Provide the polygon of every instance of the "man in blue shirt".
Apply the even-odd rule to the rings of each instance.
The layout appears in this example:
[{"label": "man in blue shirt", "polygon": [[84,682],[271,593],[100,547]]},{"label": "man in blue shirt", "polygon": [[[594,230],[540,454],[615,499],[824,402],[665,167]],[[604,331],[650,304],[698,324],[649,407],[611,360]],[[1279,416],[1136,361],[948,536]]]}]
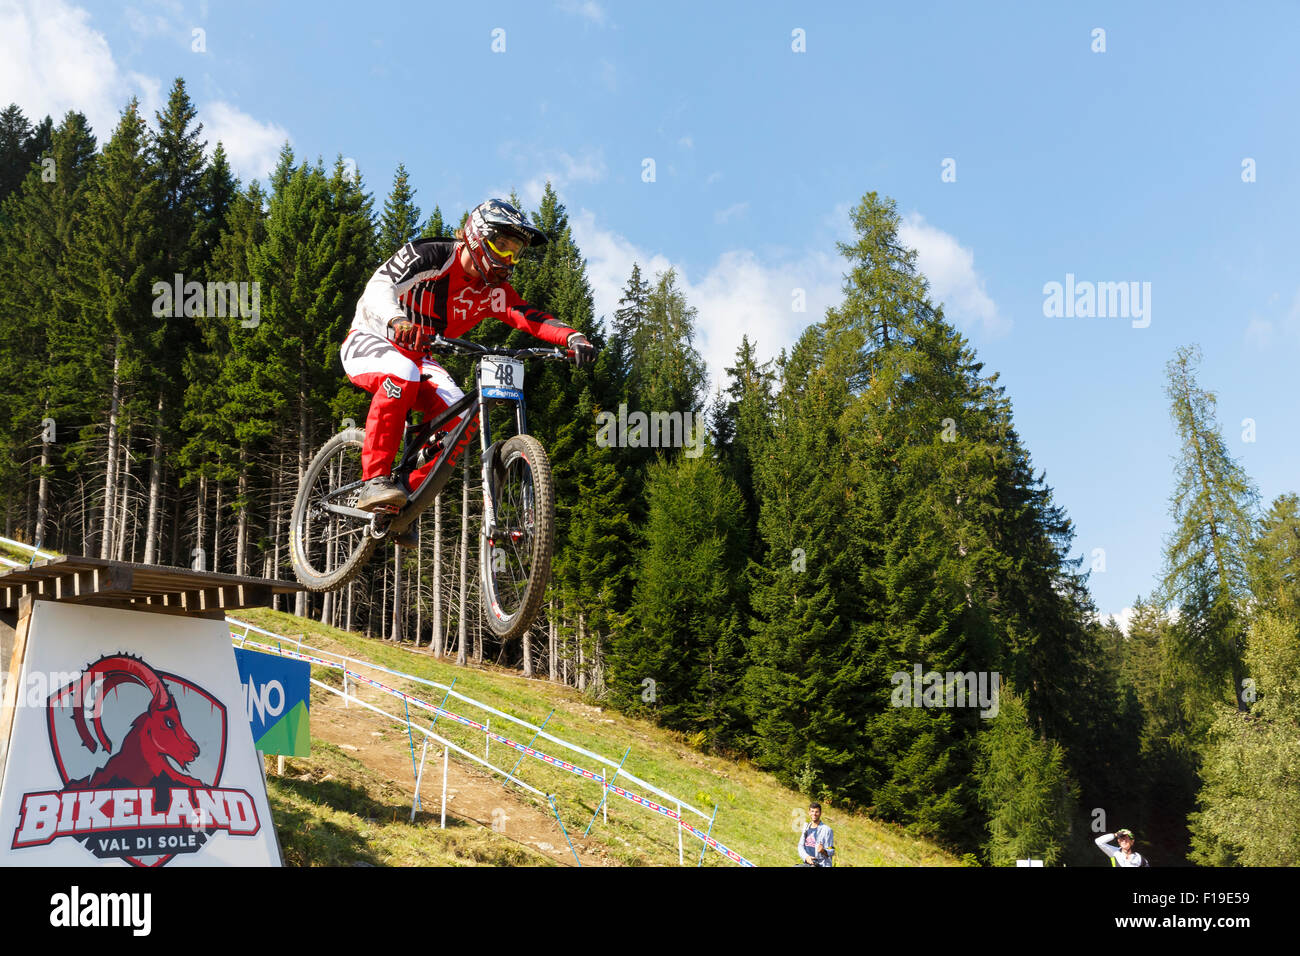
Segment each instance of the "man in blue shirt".
[{"label": "man in blue shirt", "polygon": [[799,840],[798,851],[803,865],[829,867],[833,866],[834,847],[833,842],[833,830],[827,825],[821,822],[821,804],[815,801],[809,804],[809,824],[805,826]]}]

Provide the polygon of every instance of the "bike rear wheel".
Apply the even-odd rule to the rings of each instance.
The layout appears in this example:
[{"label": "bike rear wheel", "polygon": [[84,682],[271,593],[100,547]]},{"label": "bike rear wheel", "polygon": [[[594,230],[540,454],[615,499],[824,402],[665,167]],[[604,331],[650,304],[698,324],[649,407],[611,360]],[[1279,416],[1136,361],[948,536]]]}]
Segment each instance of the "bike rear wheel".
[{"label": "bike rear wheel", "polygon": [[496,518],[494,536],[481,535],[480,562],[483,606],[489,627],[496,636],[508,640],[522,635],[533,623],[541,606],[549,577],[554,544],[554,493],[549,460],[540,442],[528,435],[516,435],[501,445],[493,505]]},{"label": "bike rear wheel", "polygon": [[354,507],[363,486],[361,456],[365,429],[349,428],[335,435],[320,449],[310,463],[300,484],[293,508],[290,531],[291,561],[298,579],[308,591],[322,592],[335,590],[353,579],[373,553],[378,541],[370,532],[370,521],[327,511],[325,502]]}]

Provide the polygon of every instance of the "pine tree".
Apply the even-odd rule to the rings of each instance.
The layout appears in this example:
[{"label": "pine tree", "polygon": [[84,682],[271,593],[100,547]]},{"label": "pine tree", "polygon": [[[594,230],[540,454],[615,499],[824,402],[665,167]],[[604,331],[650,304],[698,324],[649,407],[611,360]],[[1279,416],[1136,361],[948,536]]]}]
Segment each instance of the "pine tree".
[{"label": "pine tree", "polygon": [[1265,611],[1252,623],[1246,647],[1246,663],[1255,684],[1247,686],[1248,709],[1244,713],[1221,703],[1217,708],[1206,751],[1198,811],[1191,815],[1192,862],[1203,865],[1300,866],[1300,780],[1295,769],[1300,766],[1300,630],[1295,619]]},{"label": "pine tree", "polygon": [[384,256],[389,256],[408,241],[419,233],[420,209],[414,203],[414,191],[410,188],[406,169],[403,164],[399,164],[395,173],[392,190],[387,198],[377,231],[376,240],[379,253]]},{"label": "pine tree", "polygon": [[[174,82],[164,111],[156,114],[158,131],[150,143],[150,153],[162,192],[164,211],[160,222],[164,245],[163,274],[169,277],[176,272],[185,273],[196,268],[202,262],[195,238],[206,164],[203,152],[206,143],[201,138],[203,125],[197,122],[197,111],[186,92],[184,80],[178,77]],[[219,229],[223,210],[217,209],[215,227]]]},{"label": "pine tree", "polygon": [[[116,556],[123,532],[119,515],[129,513],[123,506],[131,489],[124,484],[133,427],[145,417],[154,397],[137,386],[148,373],[147,367],[157,330],[155,282],[160,273],[164,254],[164,196],[149,160],[149,134],[133,98],[89,178],[85,224],[74,254],[75,291],[80,311],[76,324],[61,331],[57,346],[82,367],[81,387],[96,408],[98,422],[107,438],[100,520],[100,557]],[[95,427],[82,430],[82,446],[95,439]]]},{"label": "pine tree", "polygon": [[[163,209],[159,224],[163,242],[159,279],[165,287],[174,287],[178,275],[183,289],[191,283],[226,282],[227,278],[210,271],[210,260],[235,186],[223,149],[218,146],[212,165],[207,164],[197,111],[187,94],[183,79],[175,79],[165,110],[157,115],[158,132],[150,147],[151,167],[161,189]],[[177,449],[173,447],[176,425],[182,420],[185,391],[211,387],[218,366],[209,356],[212,323],[233,319],[208,314],[216,299],[205,294],[192,302],[188,293],[159,314],[144,357],[147,373],[140,385],[151,397],[151,439],[148,506],[144,542],[144,561],[153,562],[158,558],[164,503],[162,482],[165,463],[174,460]],[[205,565],[215,569],[217,553]]]},{"label": "pine tree", "polygon": [[[204,348],[187,356],[185,410],[182,432],[187,439],[180,458],[194,465],[208,461],[227,461],[238,489],[231,505],[237,520],[235,573],[248,573],[251,547],[249,520],[257,481],[271,478],[270,462],[275,422],[286,398],[269,378],[261,357],[266,349],[265,333],[259,335],[260,315],[217,318],[203,320]],[[224,231],[208,268],[233,283],[253,282],[253,266],[265,234],[264,193],[255,181],[246,192],[238,194],[230,207]],[[263,549],[269,545],[271,516],[263,510],[264,531],[258,542]]]},{"label": "pine tree", "polygon": [[[296,466],[289,480],[296,485],[317,445],[343,416],[358,417],[365,397],[341,375],[338,351],[358,299],[374,264],[374,239],[369,196],[363,192],[359,179],[350,176],[340,158],[329,177],[321,165],[294,165],[292,152],[286,145],[274,173],[264,236],[252,260],[251,272],[261,289],[261,318],[253,339],[262,346],[256,357],[277,394],[275,405],[282,411],[276,432],[289,440],[283,447],[287,462]],[[306,598],[299,598],[298,613],[306,614]]]},{"label": "pine tree", "polygon": [[774,375],[771,362],[759,363],[755,344],[745,334],[737,353],[735,365],[724,369],[728,379],[725,402],[720,402],[714,415],[712,428],[720,455],[743,496],[748,523],[748,552],[758,557],[754,549],[758,546],[757,521],[757,499],[754,477],[754,462],[765,450],[771,434]]},{"label": "pine tree", "polygon": [[435,238],[446,237],[450,235],[449,231],[439,207],[435,205],[434,209],[428,218],[420,232],[421,238]]},{"label": "pine tree", "polygon": [[855,574],[861,555],[847,524],[848,476],[842,457],[828,452],[843,445],[838,422],[849,400],[846,379],[823,367],[826,345],[822,329],[816,325],[805,332],[781,368],[782,384],[777,396],[774,433],[766,455],[756,463],[754,475],[759,508],[758,528],[763,540],[763,561],[749,566],[754,617],[742,693],[752,730],[748,746],[759,766],[769,769],[785,782],[815,796],[862,797],[843,773],[859,761],[865,712],[861,675],[841,668],[850,611],[844,602],[858,603]]},{"label": "pine tree", "polygon": [[1008,401],[966,344],[929,300],[927,284],[897,234],[900,221],[893,203],[869,193],[851,214],[857,238],[839,247],[850,263],[843,302],[807,331],[782,366],[773,431],[754,470],[765,558],[754,573],[752,659],[747,682],[756,759],[807,790],[874,806],[877,814],[964,848],[974,849],[985,836],[971,776],[982,721],[979,707],[903,707],[894,698],[894,675],[925,671],[1007,675],[1028,689],[1025,702],[1040,737],[1054,738],[1078,721],[1080,737],[1109,726],[1110,705],[1060,705],[1056,687],[1073,682],[1106,693],[1108,673],[1097,665],[1099,630],[1087,624],[1093,610],[1068,549],[1072,531],[1015,435]]},{"label": "pine tree", "polygon": [[612,374],[620,387],[616,399],[636,405],[636,397],[631,394],[633,368],[642,333],[641,329],[647,317],[650,287],[643,278],[638,264],[634,262],[631,272],[613,319],[609,339],[610,366]]},{"label": "pine tree", "polygon": [[1064,751],[1058,742],[1038,738],[1031,727],[1024,701],[1008,686],[1001,689],[998,714],[979,737],[977,768],[980,801],[987,813],[989,838],[984,851],[993,866],[1013,866],[1018,859],[1040,859],[1047,867],[1063,861],[1077,812],[1078,789],[1068,777]]},{"label": "pine tree", "polygon": [[1181,446],[1170,510],[1177,527],[1166,545],[1165,598],[1179,606],[1180,647],[1191,667],[1203,675],[1196,692],[1198,709],[1207,712],[1212,701],[1237,701],[1238,709],[1245,709],[1238,697],[1244,675],[1241,645],[1247,589],[1247,559],[1254,532],[1257,491],[1240,465],[1229,456],[1217,422],[1215,395],[1198,387],[1195,369],[1201,358],[1198,347],[1181,347],[1167,365],[1167,393]]},{"label": "pine tree", "polygon": [[705,366],[694,346],[696,310],[688,304],[678,285],[675,272],[671,270],[659,275],[648,297],[646,315],[634,354],[637,401],[644,410],[699,411],[707,379]]},{"label": "pine tree", "polygon": [[1249,561],[1250,594],[1258,609],[1272,609],[1290,618],[1300,618],[1300,497],[1292,493],[1277,496],[1261,522],[1258,535],[1250,552]]},{"label": "pine tree", "polygon": [[[23,501],[22,466],[28,455],[28,443],[39,432],[48,435],[40,423],[43,418],[55,422],[53,442],[42,442],[42,458],[47,462],[84,421],[80,412],[86,398],[82,372],[59,346],[60,334],[73,332],[80,318],[75,301],[68,293],[75,280],[71,258],[86,203],[85,181],[95,161],[95,141],[82,114],[69,112],[52,138],[49,155],[55,160],[53,180],[40,168],[30,171],[19,190],[3,204],[0,229],[0,436],[0,488],[7,489],[6,501]],[[49,480],[56,476],[47,468],[30,476],[42,480],[35,513],[27,515],[28,520],[41,519],[31,530],[33,537],[43,534],[51,500]]]},{"label": "pine tree", "polygon": [[[34,129],[17,104],[11,104],[0,113],[0,205],[9,196],[16,191],[29,174],[32,164],[48,151],[52,142],[53,122],[48,116]],[[0,211],[0,223],[4,214]]]},{"label": "pine tree", "polygon": [[17,103],[12,103],[0,113],[0,202],[16,189],[26,177],[29,170],[28,144],[32,134],[32,127]]},{"label": "pine tree", "polygon": [[743,722],[737,686],[745,664],[737,605],[744,554],[743,505],[739,492],[711,454],[698,457],[681,456],[652,465],[647,484],[650,515],[638,561],[639,568],[631,618],[636,624],[622,635],[615,647],[615,697],[631,711],[652,711],[665,726],[700,735],[711,747],[732,742]]},{"label": "pine tree", "polygon": [[1133,817],[1146,835],[1144,842],[1156,849],[1156,856],[1172,862],[1185,854],[1188,840],[1187,815],[1193,805],[1198,787],[1199,748],[1205,719],[1190,706],[1189,683],[1200,680],[1179,650],[1175,623],[1162,610],[1159,602],[1136,600],[1124,647],[1122,670],[1127,687],[1131,689],[1140,708],[1141,722],[1138,757],[1129,766],[1129,781],[1124,787],[1117,786],[1097,804],[1113,816],[1137,802],[1139,812]]}]

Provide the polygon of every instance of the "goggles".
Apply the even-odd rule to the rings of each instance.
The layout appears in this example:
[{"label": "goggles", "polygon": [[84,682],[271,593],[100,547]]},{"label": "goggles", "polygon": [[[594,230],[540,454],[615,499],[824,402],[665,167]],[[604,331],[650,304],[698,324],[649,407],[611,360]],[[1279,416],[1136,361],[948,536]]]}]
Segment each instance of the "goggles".
[{"label": "goggles", "polygon": [[484,241],[494,256],[503,261],[513,265],[517,264],[523,251],[527,246],[527,241],[517,236],[506,234],[499,234],[494,238],[485,237]]}]

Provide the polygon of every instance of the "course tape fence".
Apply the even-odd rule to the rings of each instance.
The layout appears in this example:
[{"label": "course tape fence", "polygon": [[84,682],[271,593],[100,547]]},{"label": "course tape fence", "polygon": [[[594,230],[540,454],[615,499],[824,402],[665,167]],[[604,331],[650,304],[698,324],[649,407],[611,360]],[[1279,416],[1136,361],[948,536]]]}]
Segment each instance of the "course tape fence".
[{"label": "course tape fence", "polygon": [[[458,699],[488,714],[499,717],[532,731],[538,736],[572,752],[615,768],[621,766],[610,759],[552,735],[540,727],[514,715],[506,713],[455,691],[453,687],[431,680],[393,670],[378,664],[360,660],[334,652],[314,649],[317,655],[327,655],[346,664],[355,663],[368,669],[390,675],[442,691],[449,697]],[[702,819],[708,819],[710,815],[623,769],[620,775],[629,780],[644,790],[696,814]],[[293,643],[301,654],[303,645],[302,638],[289,638],[236,619],[227,617],[228,621],[244,629],[245,633],[255,632],[275,640],[278,644]]]},{"label": "course tape fence", "polygon": [[[489,739],[558,769],[600,784],[605,791],[675,821],[678,827],[738,865],[752,868],[755,864],[685,819],[681,812],[614,784],[603,775],[510,738],[491,729],[485,724],[426,701],[350,668],[349,663],[441,689],[466,703],[535,730],[537,735],[614,767],[613,761],[545,733],[541,728],[458,693],[445,685],[351,657],[304,646],[300,639],[283,637],[234,618],[227,618],[228,623],[244,629],[244,635],[230,634],[241,645],[342,672],[345,678],[344,696],[409,727],[410,721],[388,713],[346,693],[346,681],[350,680],[402,700],[407,707],[414,706],[434,715],[435,719],[446,719],[483,733]],[[710,830],[713,818],[621,770],[622,775],[678,806],[710,820]],[[419,731],[498,773],[502,771],[442,737],[417,727]],[[278,640],[272,645],[249,639],[252,631]],[[536,794],[536,788],[514,779],[511,772],[509,780]],[[338,690],[313,679],[314,684],[336,692]],[[331,654],[341,660],[326,659],[321,654]],[[284,648],[284,642],[296,645],[294,649]]]},{"label": "course tape fence", "polygon": [[[46,560],[55,556],[51,553],[41,550],[36,546],[5,537],[0,536],[0,544],[31,553],[28,565],[32,564],[38,559]],[[5,558],[0,558],[0,563],[10,567],[23,567],[23,563]]]}]

